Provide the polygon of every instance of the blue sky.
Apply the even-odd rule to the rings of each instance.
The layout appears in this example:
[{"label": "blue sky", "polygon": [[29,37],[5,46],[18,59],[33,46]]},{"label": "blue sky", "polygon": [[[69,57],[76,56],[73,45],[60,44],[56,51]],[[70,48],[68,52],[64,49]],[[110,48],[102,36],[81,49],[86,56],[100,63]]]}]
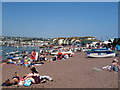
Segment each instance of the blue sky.
[{"label": "blue sky", "polygon": [[51,38],[58,37],[71,37],[78,36],[76,37],[87,36],[94,36],[100,39],[106,40],[108,38],[113,38],[118,36],[118,3],[116,2],[15,2],[3,2],[2,5],[2,18],[3,30],[2,28],[3,35],[8,36],[16,36],[35,37]]}]

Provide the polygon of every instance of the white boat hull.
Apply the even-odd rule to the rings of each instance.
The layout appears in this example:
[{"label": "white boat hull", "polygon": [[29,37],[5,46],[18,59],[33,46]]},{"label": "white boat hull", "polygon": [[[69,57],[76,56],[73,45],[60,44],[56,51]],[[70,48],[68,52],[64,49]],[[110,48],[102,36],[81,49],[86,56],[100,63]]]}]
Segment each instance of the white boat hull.
[{"label": "white boat hull", "polygon": [[21,57],[15,57],[11,59],[16,60],[23,58]]},{"label": "white boat hull", "polygon": [[86,56],[90,57],[94,57],[98,58],[99,57],[104,57],[102,58],[107,57],[115,57],[116,55],[116,53],[107,54],[103,53],[100,54],[102,55],[98,55],[97,53],[93,53]]},{"label": "white boat hull", "polygon": [[[69,52],[60,52],[63,54],[75,54],[71,51],[67,51]],[[58,52],[55,52],[51,53],[51,55],[55,55],[59,53]]]}]

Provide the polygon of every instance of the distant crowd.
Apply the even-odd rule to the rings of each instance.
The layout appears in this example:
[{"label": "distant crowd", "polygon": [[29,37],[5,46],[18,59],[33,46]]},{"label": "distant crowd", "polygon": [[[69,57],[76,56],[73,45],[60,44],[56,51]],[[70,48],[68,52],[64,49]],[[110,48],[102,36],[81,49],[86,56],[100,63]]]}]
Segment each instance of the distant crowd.
[{"label": "distant crowd", "polygon": [[[8,59],[8,62],[6,63],[10,64],[14,64],[18,66],[22,66],[29,67],[32,65],[39,65],[44,64],[44,61],[48,61],[49,62],[53,61],[64,60],[74,56],[74,53],[70,50],[72,49],[66,49],[62,50],[64,53],[61,52],[60,49],[56,49],[58,50],[54,49],[56,50],[55,54],[51,55],[51,53],[47,52],[43,49],[40,50],[40,52],[36,52],[34,49],[32,50],[30,55],[27,55],[29,54],[25,51],[22,52],[22,59],[15,61],[11,60],[13,59]],[[51,58],[49,59],[45,56],[49,55]]]}]

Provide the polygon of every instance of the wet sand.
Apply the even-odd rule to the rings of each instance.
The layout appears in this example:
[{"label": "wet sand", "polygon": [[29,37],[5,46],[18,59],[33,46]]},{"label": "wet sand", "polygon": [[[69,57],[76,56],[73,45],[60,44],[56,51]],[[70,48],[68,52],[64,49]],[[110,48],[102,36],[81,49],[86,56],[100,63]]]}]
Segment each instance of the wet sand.
[{"label": "wet sand", "polygon": [[[40,75],[47,75],[52,77],[53,79],[53,81],[52,82],[48,81],[48,82],[43,84],[43,83],[31,85],[31,86],[27,88],[118,88],[118,73],[112,72],[110,72],[106,70],[98,71],[94,71],[93,68],[95,67],[103,69],[102,68],[102,67],[107,65],[111,65],[113,58],[85,58],[86,56],[84,52],[76,52],[74,56],[75,57],[68,58],[70,59],[56,61],[52,62],[47,62],[44,64],[40,66],[36,66],[37,70],[38,70]],[[9,78],[10,79],[14,76],[14,72],[17,71],[20,77],[30,72],[29,68],[23,67],[18,67],[14,65],[6,64],[5,63],[2,67],[2,81],[4,81]],[[16,86],[11,86],[8,88],[13,88]],[[27,87],[21,86],[19,88],[23,87],[25,88]],[[115,58],[117,58],[116,56]],[[6,86],[5,88],[7,88]]]}]

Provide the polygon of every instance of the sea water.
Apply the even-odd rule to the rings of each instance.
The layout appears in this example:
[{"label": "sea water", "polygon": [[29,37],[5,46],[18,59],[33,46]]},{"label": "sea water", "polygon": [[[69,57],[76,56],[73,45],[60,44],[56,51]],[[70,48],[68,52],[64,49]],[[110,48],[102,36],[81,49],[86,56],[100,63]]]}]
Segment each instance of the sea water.
[{"label": "sea water", "polygon": [[28,51],[26,52],[31,53],[32,50],[35,49],[35,51],[39,52],[40,50],[40,48],[38,47],[12,47],[4,46],[0,46],[0,50],[4,50],[2,51],[0,51],[0,60],[2,60],[6,59],[6,58],[5,54],[11,52],[19,51],[21,53],[23,51]]}]

